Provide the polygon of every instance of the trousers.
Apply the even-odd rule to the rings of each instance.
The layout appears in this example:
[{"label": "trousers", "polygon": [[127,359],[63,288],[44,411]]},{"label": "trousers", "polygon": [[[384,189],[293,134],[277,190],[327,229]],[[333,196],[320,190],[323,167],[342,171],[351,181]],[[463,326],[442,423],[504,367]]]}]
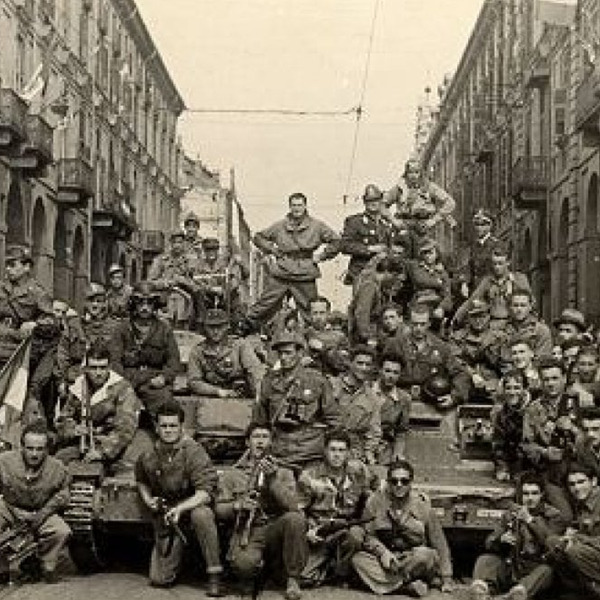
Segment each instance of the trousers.
[{"label": "trousers", "polygon": [[249,307],[247,317],[253,321],[266,321],[273,317],[281,307],[286,296],[290,295],[294,300],[298,308],[304,316],[308,316],[310,305],[310,301],[316,299],[318,295],[316,282],[315,280],[303,281],[293,281],[271,276],[268,281],[265,288],[260,297],[254,304]]},{"label": "trousers", "polygon": [[[157,584],[168,584],[174,582],[180,569],[184,547],[182,540],[176,535],[170,539],[164,536],[160,528],[155,526],[155,537],[150,566],[150,581]],[[206,570],[209,574],[222,572],[218,534],[214,513],[209,507],[201,506],[190,511],[190,519],[193,531],[200,547],[203,558],[206,564]]]}]

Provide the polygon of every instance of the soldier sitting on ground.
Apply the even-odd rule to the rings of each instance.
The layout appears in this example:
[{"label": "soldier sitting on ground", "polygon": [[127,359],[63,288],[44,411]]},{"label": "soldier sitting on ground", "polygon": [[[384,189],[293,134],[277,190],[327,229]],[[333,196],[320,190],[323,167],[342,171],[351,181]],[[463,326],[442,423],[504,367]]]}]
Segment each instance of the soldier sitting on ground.
[{"label": "soldier sitting on ground", "polygon": [[130,317],[116,327],[110,346],[111,368],[126,378],[132,385],[147,412],[152,415],[162,402],[172,398],[172,388],[174,379],[180,368],[179,352],[172,329],[168,323],[158,318],[157,313],[161,303],[160,296],[151,290],[147,283],[140,283],[135,288],[130,299]]},{"label": "soldier sitting on ground", "polygon": [[[59,557],[63,551],[71,531],[59,514],[67,507],[69,500],[69,475],[64,465],[57,459],[49,455],[49,433],[43,421],[34,421],[25,427],[21,433],[20,448],[0,454],[0,533],[23,528],[25,536],[30,531],[38,543],[37,555],[41,563],[42,577],[48,583],[55,583],[59,580],[56,570]],[[8,566],[5,555],[0,560],[0,578],[6,580]]]},{"label": "soldier sitting on ground", "polygon": [[285,596],[287,600],[298,600],[300,596],[299,580],[307,560],[306,519],[299,507],[299,500],[293,471],[271,456],[272,431],[269,425],[250,424],[247,434],[247,451],[233,467],[224,471],[219,482],[219,491],[215,509],[218,519],[233,527],[233,535],[230,541],[227,560],[238,581],[245,584],[254,583],[255,593],[260,592],[260,579],[263,583],[271,576],[282,581],[285,586]]},{"label": "soldier sitting on ground", "polygon": [[108,311],[110,316],[119,319],[124,319],[128,317],[128,304],[130,296],[132,292],[132,288],[129,284],[125,283],[124,272],[124,268],[118,264],[114,264],[109,267],[108,274],[108,284],[107,289]]},{"label": "soldier sitting on ground", "polygon": [[256,397],[264,372],[264,367],[251,345],[246,340],[229,335],[229,320],[226,312],[221,309],[209,309],[205,315],[203,323],[205,338],[191,349],[188,364],[188,384],[192,392],[201,396],[216,396],[220,398]]},{"label": "soldier sitting on ground", "polygon": [[430,587],[441,587],[442,591],[452,591],[452,568],[450,552],[443,530],[426,495],[413,489],[414,470],[411,464],[404,460],[398,460],[388,467],[386,485],[368,499],[364,516],[370,520],[364,527],[364,539],[361,550],[352,557],[352,565],[364,583],[376,594],[391,594],[399,591],[424,597]]},{"label": "soldier sitting on ground", "polygon": [[362,537],[360,522],[366,501],[370,492],[371,476],[365,464],[349,457],[352,449],[350,437],[342,430],[335,430],[327,434],[323,457],[319,463],[303,470],[299,478],[299,487],[301,502],[308,519],[308,531],[306,535],[309,543],[310,554],[303,575],[305,581],[314,585],[323,583],[333,578],[342,581],[347,580],[351,556],[361,547]]},{"label": "soldier sitting on ground", "polygon": [[166,401],[156,409],[156,430],[158,439],[153,449],[140,456],[135,467],[136,482],[141,500],[153,515],[154,543],[150,566],[150,584],[156,587],[167,588],[175,584],[182,560],[185,543],[182,529],[189,521],[201,551],[209,578],[206,594],[211,597],[222,596],[221,581],[222,568],[217,527],[212,506],[215,497],[218,477],[216,471],[203,447],[191,439],[184,436],[183,429],[184,412],[174,401]]},{"label": "soldier sitting on ground", "polygon": [[543,481],[536,475],[531,473],[523,473],[518,481],[516,492],[517,503],[505,514],[501,524],[487,537],[485,544],[487,553],[478,557],[474,567],[471,590],[475,592],[480,591],[479,595],[474,597],[491,600],[490,593],[494,594],[508,592],[505,600],[524,600],[537,598],[551,587],[554,579],[554,573],[546,558],[548,537],[562,535],[567,524],[559,510],[545,502]]},{"label": "soldier sitting on ground", "polygon": [[101,461],[110,467],[133,468],[136,459],[132,442],[136,433],[141,404],[130,383],[120,375],[109,368],[110,353],[106,347],[97,345],[88,350],[83,367],[83,372],[70,387],[66,402],[62,409],[57,428],[59,449],[55,456],[66,463],[80,459],[86,462]]}]

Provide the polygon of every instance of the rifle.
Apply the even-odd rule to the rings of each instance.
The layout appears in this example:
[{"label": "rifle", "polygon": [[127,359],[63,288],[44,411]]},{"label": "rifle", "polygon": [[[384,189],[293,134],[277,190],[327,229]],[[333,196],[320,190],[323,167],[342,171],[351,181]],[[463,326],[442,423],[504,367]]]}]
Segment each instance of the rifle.
[{"label": "rifle", "polygon": [[33,555],[38,551],[39,543],[33,532],[27,523],[22,523],[0,534],[0,556],[8,563],[9,571],[9,577],[12,579],[13,574],[17,572],[22,561],[27,558]]},{"label": "rifle", "polygon": [[328,544],[336,540],[343,533],[356,526],[363,526],[373,521],[375,517],[364,517],[352,519],[337,518],[333,517],[319,524],[316,529],[316,533],[319,537],[323,538],[326,544]]},{"label": "rifle", "polygon": [[[241,532],[239,544],[241,548],[246,548],[249,544],[249,540],[253,525],[254,525],[259,507],[255,505],[250,510],[238,512],[236,526],[236,530],[241,524],[242,513],[245,513],[245,520]],[[248,498],[255,502],[259,499],[265,480],[265,474],[262,468],[259,467],[254,486],[248,493]]]},{"label": "rifle", "polygon": [[187,545],[187,539],[179,524],[167,520],[166,515],[170,509],[170,506],[165,498],[159,497],[158,499],[156,512],[159,517],[160,537],[167,537],[167,543],[165,548],[161,550],[161,555],[166,556],[171,552],[176,535],[178,537],[184,545]]}]

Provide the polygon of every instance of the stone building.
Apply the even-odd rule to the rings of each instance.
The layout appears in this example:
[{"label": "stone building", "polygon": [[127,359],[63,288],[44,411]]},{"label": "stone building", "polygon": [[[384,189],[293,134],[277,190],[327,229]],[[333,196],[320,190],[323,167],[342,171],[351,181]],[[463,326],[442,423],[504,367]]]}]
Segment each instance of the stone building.
[{"label": "stone building", "polygon": [[177,136],[177,121],[185,105],[164,65],[133,0],[0,0],[0,187],[0,253],[7,243],[22,242],[32,247],[38,278],[54,295],[79,305],[88,281],[104,281],[107,268],[113,261],[124,265],[129,281],[141,278],[144,255],[152,256],[163,249],[163,229],[177,225],[180,211],[179,164],[182,153]]}]

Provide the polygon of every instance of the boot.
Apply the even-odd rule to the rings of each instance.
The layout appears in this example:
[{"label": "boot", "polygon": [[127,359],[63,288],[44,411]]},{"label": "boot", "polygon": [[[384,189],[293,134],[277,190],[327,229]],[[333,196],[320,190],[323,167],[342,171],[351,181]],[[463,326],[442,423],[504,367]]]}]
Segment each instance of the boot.
[{"label": "boot", "polygon": [[302,593],[298,581],[294,578],[289,577],[287,583],[286,590],[284,595],[286,600],[300,600]]},{"label": "boot", "polygon": [[222,585],[221,577],[221,573],[210,573],[208,577],[208,585],[206,593],[207,597],[222,597],[226,595]]}]

